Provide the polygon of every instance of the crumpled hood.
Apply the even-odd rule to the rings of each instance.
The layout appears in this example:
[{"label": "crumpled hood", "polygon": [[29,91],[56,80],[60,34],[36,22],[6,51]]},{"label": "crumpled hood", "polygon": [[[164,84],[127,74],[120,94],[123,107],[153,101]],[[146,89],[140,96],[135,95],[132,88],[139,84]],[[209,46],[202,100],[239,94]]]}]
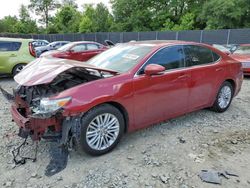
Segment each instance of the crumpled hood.
[{"label": "crumpled hood", "polygon": [[71,60],[52,58],[47,58],[43,57],[45,58],[39,58],[30,63],[18,74],[14,77],[14,80],[19,84],[24,86],[28,86],[44,84],[50,83],[56,76],[65,71],[71,68],[76,67],[81,67],[86,68],[103,71],[108,72],[112,74],[116,74],[117,72],[111,70],[103,69],[94,66],[89,64],[77,61]]}]

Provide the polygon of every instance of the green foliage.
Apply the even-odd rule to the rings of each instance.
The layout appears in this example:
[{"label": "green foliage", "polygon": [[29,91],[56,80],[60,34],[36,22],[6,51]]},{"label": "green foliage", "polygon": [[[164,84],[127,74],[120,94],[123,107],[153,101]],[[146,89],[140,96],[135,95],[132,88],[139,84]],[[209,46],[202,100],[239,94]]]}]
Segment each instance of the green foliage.
[{"label": "green foliage", "polygon": [[16,32],[19,33],[27,34],[32,33],[36,33],[38,32],[38,28],[35,20],[32,20],[28,11],[27,7],[26,7],[23,5],[21,5],[21,7],[19,11],[19,21],[16,23],[15,28]]},{"label": "green foliage", "polygon": [[35,12],[37,14],[35,15],[40,15],[40,22],[45,24],[46,28],[48,28],[50,18],[50,14],[49,13],[54,10],[60,6],[57,1],[58,0],[30,0],[30,3],[29,8]]},{"label": "green foliage", "polygon": [[[62,33],[74,33],[78,32],[80,21],[80,19],[79,19],[81,16],[80,12],[78,12],[77,8],[71,5],[67,4],[66,4],[59,9],[55,16],[55,17],[52,22],[57,32]],[[51,30],[51,25],[50,28]]]},{"label": "green foliage", "polygon": [[205,20],[206,24],[206,29],[218,29],[237,28],[241,28],[247,26],[249,23],[250,14],[249,16],[250,7],[250,1],[248,0],[226,0],[228,1],[222,0],[208,0],[204,5],[201,14],[201,18]]},{"label": "green foliage", "polygon": [[111,31],[110,29],[112,25],[113,20],[112,16],[107,8],[103,3],[98,3],[95,9],[92,5],[87,5],[84,7],[84,11],[81,19],[79,28],[79,32],[83,33],[96,32],[104,32]]},{"label": "green foliage", "polygon": [[[19,12],[19,17],[7,16],[0,20],[0,32],[17,33],[75,33],[79,32],[84,33],[98,32],[135,31],[150,31],[181,30],[206,29],[250,28],[250,0],[167,0],[111,0],[112,11],[107,8],[102,2],[95,6],[91,5],[85,5],[81,13],[77,7],[76,0],[30,0],[29,8],[36,14],[40,16],[39,22],[43,25],[38,28],[36,21],[31,17],[28,8],[22,5]],[[51,15],[56,12],[53,17]]]},{"label": "green foliage", "polygon": [[18,22],[18,18],[14,16],[15,17],[9,16],[4,17],[1,21],[0,19],[0,32],[5,33],[15,33],[17,32],[16,27],[15,27]]}]

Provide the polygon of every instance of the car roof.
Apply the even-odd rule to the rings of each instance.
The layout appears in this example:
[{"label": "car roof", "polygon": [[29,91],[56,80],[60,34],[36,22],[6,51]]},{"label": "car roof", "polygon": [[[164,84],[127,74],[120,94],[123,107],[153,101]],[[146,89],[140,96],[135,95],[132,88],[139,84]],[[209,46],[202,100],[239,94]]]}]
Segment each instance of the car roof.
[{"label": "car roof", "polygon": [[73,44],[82,44],[87,43],[100,44],[100,43],[92,41],[78,41],[74,42],[70,42]]},{"label": "car roof", "polygon": [[138,45],[146,45],[158,47],[170,45],[179,45],[177,44],[181,45],[185,44],[186,46],[187,44],[194,45],[201,45],[201,43],[193,42],[189,41],[173,40],[149,40],[145,41],[132,41],[127,43],[127,44]]},{"label": "car roof", "polygon": [[19,42],[28,41],[28,42],[35,41],[32,39],[28,39],[16,38],[12,38],[0,37],[0,40],[3,41],[8,41],[15,42],[15,41]]}]

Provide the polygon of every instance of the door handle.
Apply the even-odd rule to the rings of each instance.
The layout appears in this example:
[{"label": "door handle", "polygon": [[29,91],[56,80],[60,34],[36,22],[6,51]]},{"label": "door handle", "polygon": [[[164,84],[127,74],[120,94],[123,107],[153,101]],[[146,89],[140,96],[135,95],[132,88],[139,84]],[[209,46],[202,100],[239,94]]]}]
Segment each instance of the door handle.
[{"label": "door handle", "polygon": [[178,79],[180,79],[189,78],[189,75],[187,74],[185,74],[178,77]]},{"label": "door handle", "polygon": [[223,68],[217,68],[216,71],[217,72],[224,70]]}]

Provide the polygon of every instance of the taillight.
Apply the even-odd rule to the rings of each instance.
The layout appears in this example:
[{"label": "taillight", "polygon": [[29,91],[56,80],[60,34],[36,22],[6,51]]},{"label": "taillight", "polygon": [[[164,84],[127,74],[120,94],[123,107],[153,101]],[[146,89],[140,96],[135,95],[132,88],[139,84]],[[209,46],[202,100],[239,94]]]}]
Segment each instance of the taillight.
[{"label": "taillight", "polygon": [[32,42],[29,42],[29,49],[30,55],[33,55],[31,56],[36,57],[35,51],[33,47]]}]

